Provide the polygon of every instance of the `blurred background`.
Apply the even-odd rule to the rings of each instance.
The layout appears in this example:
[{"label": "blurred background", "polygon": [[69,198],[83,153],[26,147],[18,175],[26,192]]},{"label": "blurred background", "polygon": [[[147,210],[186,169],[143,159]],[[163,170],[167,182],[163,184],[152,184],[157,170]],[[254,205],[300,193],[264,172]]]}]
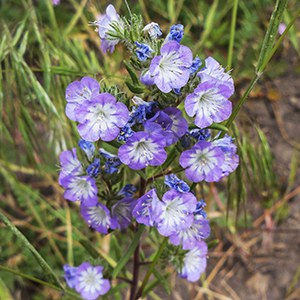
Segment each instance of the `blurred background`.
[{"label": "blurred background", "polygon": [[[126,71],[122,62],[127,52],[120,44],[114,54],[102,54],[99,48],[100,38],[88,22],[96,20],[98,15],[105,12],[106,5],[112,3],[121,16],[129,14],[124,1],[64,0],[57,6],[46,0],[0,0],[0,209],[23,233],[59,276],[63,275],[61,266],[65,263],[78,265],[89,255],[81,242],[82,237],[88,237],[94,246],[107,254],[110,245],[117,241],[91,232],[80,218],[77,205],[62,199],[63,189],[57,184],[58,170],[58,157],[61,151],[73,147],[79,138],[74,122],[69,121],[64,114],[65,104],[65,88],[71,82],[83,76],[91,76],[104,83],[116,83],[125,90]],[[208,216],[211,221],[212,230],[207,271],[199,283],[190,284],[171,275],[172,287],[163,286],[155,290],[162,299],[300,299],[300,174],[299,167],[300,133],[299,127],[300,113],[300,19],[298,18],[267,67],[265,72],[250,94],[232,129],[239,151],[241,164],[237,171],[219,184],[210,183],[204,186]],[[190,47],[203,60],[208,56],[213,56],[225,67],[231,68],[236,87],[236,93],[231,99],[234,104],[242,97],[255,73],[255,67],[269,20],[275,4],[275,0],[233,0],[229,1],[211,0],[146,0],[128,1],[132,13],[142,14],[145,23],[158,22],[166,35],[171,25],[179,23],[185,25],[185,33],[182,43]],[[30,252],[24,249],[9,229],[0,223],[0,265],[44,279],[44,273]],[[2,270],[0,266],[0,299],[70,299],[57,291]],[[283,16],[283,23],[288,24],[300,7],[299,0],[290,0]],[[237,16],[232,54],[228,54],[232,34],[231,27],[233,7],[237,3]],[[117,253],[109,253],[113,258],[117,258]]]}]

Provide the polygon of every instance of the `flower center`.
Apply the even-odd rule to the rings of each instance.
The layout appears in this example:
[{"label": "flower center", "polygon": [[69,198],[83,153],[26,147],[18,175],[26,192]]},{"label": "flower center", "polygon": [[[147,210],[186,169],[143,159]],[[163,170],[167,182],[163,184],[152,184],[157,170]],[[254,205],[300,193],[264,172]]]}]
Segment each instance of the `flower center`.
[{"label": "flower center", "polygon": [[146,142],[140,142],[137,147],[137,149],[143,157],[145,157],[147,160],[148,161],[152,160],[154,157],[152,152],[148,149],[147,144]]}]

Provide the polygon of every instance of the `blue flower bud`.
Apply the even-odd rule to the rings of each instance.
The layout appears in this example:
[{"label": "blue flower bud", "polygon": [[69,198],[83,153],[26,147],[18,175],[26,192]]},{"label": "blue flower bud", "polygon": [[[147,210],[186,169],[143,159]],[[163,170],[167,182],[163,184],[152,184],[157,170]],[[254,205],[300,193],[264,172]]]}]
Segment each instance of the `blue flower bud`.
[{"label": "blue flower bud", "polygon": [[79,140],[78,144],[80,148],[84,151],[89,161],[91,161],[94,155],[95,149],[95,147],[93,143],[86,141],[82,139],[80,140]]},{"label": "blue flower bud", "polygon": [[167,37],[169,41],[170,40],[173,40],[178,42],[179,44],[182,39],[184,34],[184,26],[181,24],[176,24],[171,27],[170,32]]},{"label": "blue flower bud", "polygon": [[100,167],[100,160],[99,158],[95,158],[93,163],[88,166],[86,170],[87,174],[92,177],[95,177],[101,172]]},{"label": "blue flower bud", "polygon": [[137,47],[135,52],[137,56],[140,61],[144,61],[152,55],[150,54],[154,51],[146,44],[144,44],[137,42],[135,42],[135,44]]}]

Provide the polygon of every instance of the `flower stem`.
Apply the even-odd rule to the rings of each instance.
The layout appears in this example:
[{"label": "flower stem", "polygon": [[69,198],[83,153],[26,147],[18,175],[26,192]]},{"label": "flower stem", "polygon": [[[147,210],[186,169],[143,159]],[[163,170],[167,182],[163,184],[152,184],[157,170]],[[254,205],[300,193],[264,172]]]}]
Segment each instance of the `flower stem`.
[{"label": "flower stem", "polygon": [[[138,286],[139,277],[140,257],[140,242],[138,242],[134,253],[133,270],[133,276],[130,294],[130,300],[132,300],[136,299],[135,297]],[[147,183],[145,179],[141,176],[140,178],[140,182],[139,197],[141,197],[144,195],[146,188]],[[139,225],[140,224],[136,223],[136,232],[140,231],[138,229]]]},{"label": "flower stem", "polygon": [[238,4],[238,0],[234,0],[234,3],[232,11],[231,23],[230,36],[228,52],[227,68],[230,70],[232,65],[233,50],[235,34],[236,25],[237,13]]},{"label": "flower stem", "polygon": [[167,245],[168,239],[165,237],[156,254],[145,276],[141,286],[138,291],[135,299],[137,299],[141,297],[144,289],[155,267],[157,262],[161,255],[166,245]]},{"label": "flower stem", "polygon": [[136,291],[138,286],[139,271],[140,261],[139,263],[140,248],[140,244],[139,242],[135,250],[134,254],[133,277],[130,294],[130,300],[134,300],[135,298]]}]

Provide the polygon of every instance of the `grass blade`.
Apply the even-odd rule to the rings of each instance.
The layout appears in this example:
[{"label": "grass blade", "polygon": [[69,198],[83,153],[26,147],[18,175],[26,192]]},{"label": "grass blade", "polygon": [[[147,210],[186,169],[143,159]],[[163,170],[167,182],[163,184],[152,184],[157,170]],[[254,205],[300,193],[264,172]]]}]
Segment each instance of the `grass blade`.
[{"label": "grass blade", "polygon": [[44,271],[45,273],[54,284],[59,287],[64,291],[65,290],[60,281],[53,270],[52,269],[44,259],[37,251],[22,233],[18,230],[16,226],[11,223],[7,217],[0,212],[0,219],[13,233],[22,244],[27,249],[32,253],[41,267]]}]

